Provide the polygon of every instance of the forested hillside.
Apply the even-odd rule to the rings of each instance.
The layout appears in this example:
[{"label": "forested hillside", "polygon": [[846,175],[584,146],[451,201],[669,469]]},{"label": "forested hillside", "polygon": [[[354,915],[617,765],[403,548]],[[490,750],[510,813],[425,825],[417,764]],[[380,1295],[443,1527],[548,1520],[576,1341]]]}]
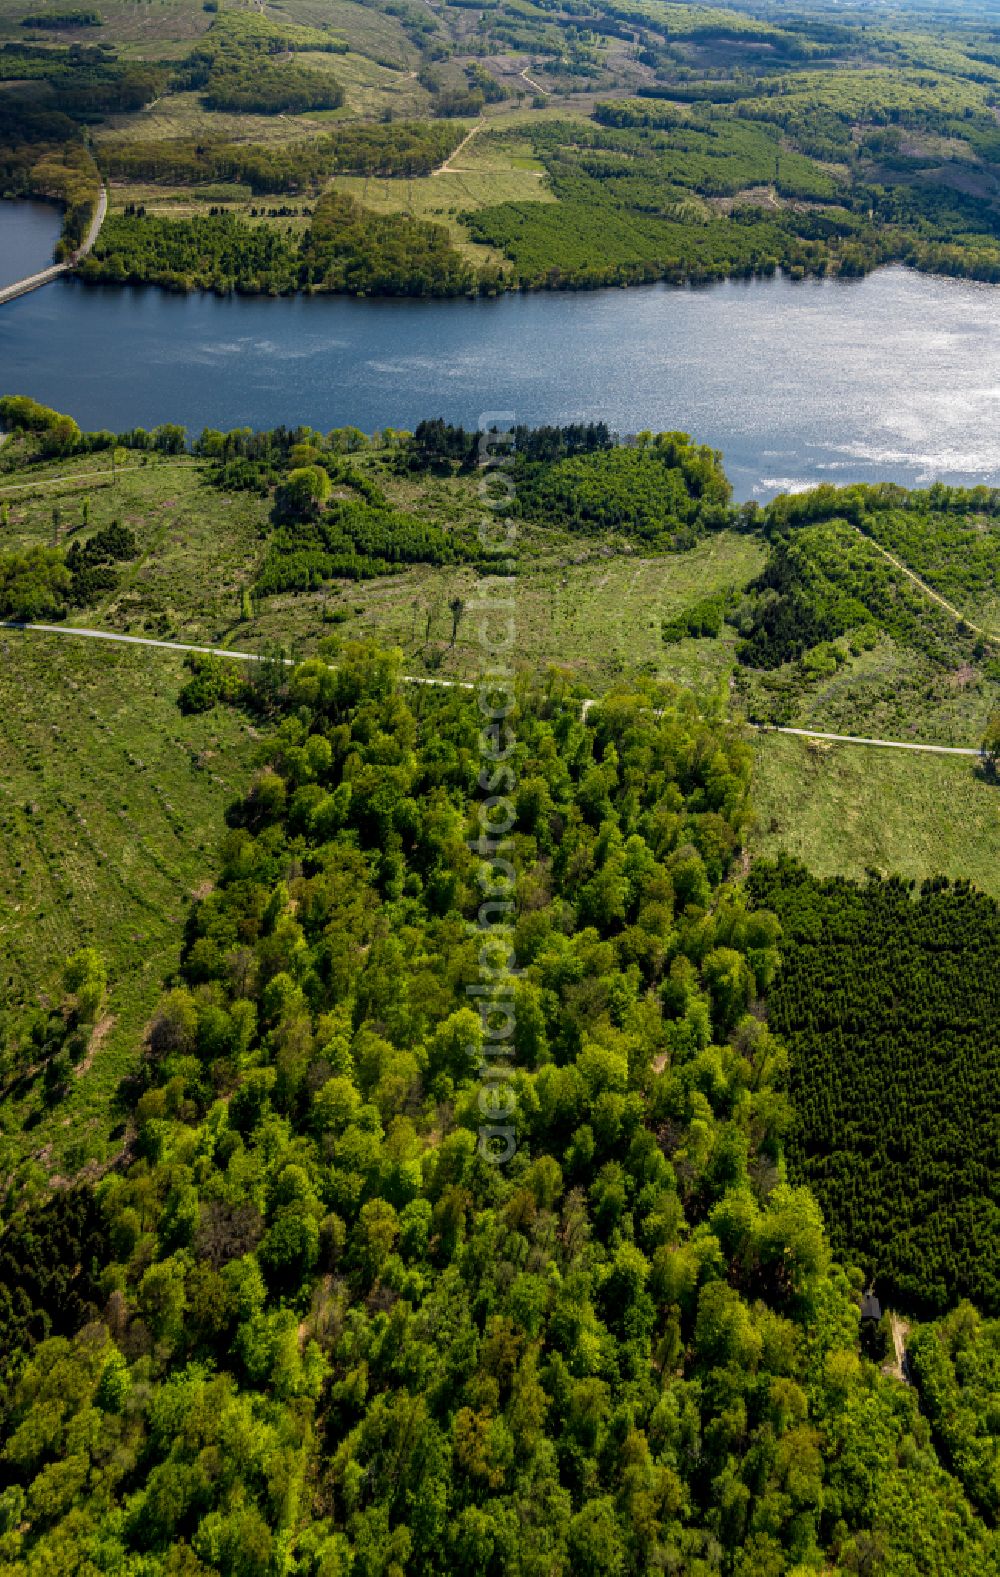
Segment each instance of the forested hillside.
[{"label": "forested hillside", "polygon": [[[476,853],[480,721],[473,697],[400,688],[392,655],[349,647],[334,670],[310,661],[292,675],[269,765],[230,816],[220,886],[191,913],[182,970],[155,1014],[132,1156],[86,1199],[45,1207],[6,1233],[5,1559],[11,1572],[131,1569],[152,1572],[642,1572],[657,1568],[775,1574],[835,1559],[845,1570],[995,1570],[996,1541],[937,1458],[911,1392],[881,1377],[858,1353],[856,1278],[833,1265],[813,1196],[784,1180],[785,1052],[758,1015],[783,950],[780,922],[724,885],[744,833],[749,767],[747,747],[681,692],[622,692],[582,718],[557,685],[518,693],[516,920],[504,941],[475,929],[486,873]],[[496,1090],[482,1052],[496,1013],[471,1006],[484,946],[498,968],[511,945],[517,960],[509,1075]],[[487,1158],[482,1111],[502,1109],[515,1137],[504,1166]]]},{"label": "forested hillside", "polygon": [[[267,291],[309,288],[419,295],[763,276],[858,276],[890,260],[996,283],[1000,278],[1000,64],[994,22],[970,4],[941,17],[925,9],[875,18],[828,5],[739,8],[594,0],[538,8],[513,0],[421,7],[402,1],[321,10],[303,0],[249,10],[214,0],[197,7],[183,0],[146,17],[115,0],[105,11],[25,10],[16,0],[0,0],[0,169],[4,194],[35,193],[66,205],[63,253],[80,244],[103,178],[111,181],[111,227],[84,279],[148,281],[164,288]],[[359,256],[377,265],[316,273],[297,258],[278,275],[260,256],[298,232],[317,202],[359,204],[352,228],[364,234]],[[220,210],[235,226],[248,266],[237,270],[210,225]]]},{"label": "forested hillside", "polygon": [[[414,1574],[868,1573],[885,1577],[996,1573],[997,1056],[998,903],[921,852],[942,818],[983,887],[995,879],[1000,725],[992,644],[937,594],[992,607],[999,496],[987,490],[820,489],[759,508],[733,504],[720,455],[679,433],[618,438],[599,423],[515,432],[510,577],[522,641],[510,690],[483,685],[477,598],[498,566],[483,547],[479,435],[435,420],[370,436],[354,428],[92,433],[30,399],[0,398],[0,612],[56,630],[3,629],[0,1004],[4,1184],[0,1236],[0,1568],[15,1577],[118,1572],[141,1577],[325,1577]],[[922,820],[904,810],[896,844],[920,875],[815,878],[806,865],[758,860],[763,802],[779,849],[837,763],[815,751],[776,813],[768,746],[803,743],[746,726],[757,705],[848,705],[855,734],[869,730],[870,661],[898,652],[896,703],[920,735],[953,725],[982,755],[938,758]],[[896,816],[885,773],[921,769],[921,756],[847,747],[881,825]],[[860,848],[844,814],[819,856],[841,871]],[[180,651],[73,639],[73,627],[178,644]],[[890,1314],[861,1326],[861,1294],[872,1287]],[[367,635],[400,633],[407,655]],[[186,647],[242,651],[240,663]]]}]

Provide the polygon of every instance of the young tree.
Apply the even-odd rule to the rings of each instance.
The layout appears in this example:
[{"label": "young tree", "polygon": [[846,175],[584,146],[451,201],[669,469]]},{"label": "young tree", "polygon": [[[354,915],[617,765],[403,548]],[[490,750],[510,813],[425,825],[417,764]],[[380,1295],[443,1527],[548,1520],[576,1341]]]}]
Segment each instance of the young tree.
[{"label": "young tree", "polygon": [[465,611],[465,600],[456,594],[449,601],[449,607],[452,618],[451,647],[455,645],[460,624]]},{"label": "young tree", "polygon": [[63,984],[77,1020],[82,1023],[94,1023],[99,1016],[105,1000],[108,984],[107,969],[99,953],[94,948],[85,948],[72,955],[67,961],[64,969]]}]

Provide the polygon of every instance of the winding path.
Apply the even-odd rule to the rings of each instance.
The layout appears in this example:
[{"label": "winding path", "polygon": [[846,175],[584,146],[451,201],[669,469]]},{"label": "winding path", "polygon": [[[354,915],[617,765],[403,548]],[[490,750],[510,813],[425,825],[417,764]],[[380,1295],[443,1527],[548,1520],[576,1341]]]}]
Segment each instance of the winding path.
[{"label": "winding path", "polygon": [[[244,662],[257,662],[269,660],[261,654],[225,648],[214,648],[70,625],[0,621],[0,628],[82,638],[154,649],[214,656]],[[982,753],[978,748],[960,747],[836,734],[797,728],[766,725],[748,725],[760,732],[773,732],[846,744],[900,749],[916,752],[979,758]],[[409,675],[403,675],[404,682],[428,686],[474,690],[473,682]],[[600,702],[592,698],[582,702],[581,716],[584,720],[590,708]],[[296,666],[301,659],[283,656],[279,661],[285,666]]]},{"label": "winding path", "polygon": [[546,97],[552,96],[551,91],[545,88],[528,74],[531,68],[527,67],[520,73],[523,80],[540,94]]},{"label": "winding path", "polygon": [[76,264],[92,250],[107,212],[108,200],[106,188],[102,182],[96,207],[87,233],[79,249],[64,262],[56,264],[4,287],[0,288],[0,306],[30,292],[72,271]]}]

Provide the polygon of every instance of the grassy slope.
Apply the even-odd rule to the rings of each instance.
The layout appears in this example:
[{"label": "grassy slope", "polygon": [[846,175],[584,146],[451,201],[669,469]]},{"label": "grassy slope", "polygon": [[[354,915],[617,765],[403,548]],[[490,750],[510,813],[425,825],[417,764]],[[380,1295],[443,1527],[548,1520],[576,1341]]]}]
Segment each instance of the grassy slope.
[{"label": "grassy slope", "polygon": [[947,673],[922,662],[913,652],[883,636],[872,650],[851,657],[836,674],[817,682],[805,695],[793,720],[794,725],[823,731],[853,733],[956,746],[978,745],[988,718],[1000,700],[997,684],[959,665]]},{"label": "grassy slope", "polygon": [[[113,487],[103,471],[107,460],[102,456],[54,462],[36,474],[70,478],[53,488],[36,485],[26,493],[0,483],[0,496],[10,499],[9,545],[52,542],[54,506],[58,508],[64,543],[79,528],[83,498],[90,498],[90,529],[118,517],[136,532],[143,556],[123,569],[120,589],[98,607],[74,614],[72,622],[161,638],[253,648],[274,641],[307,653],[330,629],[323,614],[340,609],[349,615],[338,631],[349,636],[370,636],[402,646],[411,670],[461,678],[475,673],[480,658],[471,614],[463,623],[455,647],[450,647],[450,597],[471,595],[475,576],[468,570],[418,567],[383,580],[267,599],[251,621],[241,619],[241,588],[252,583],[262,551],[268,504],[250,494],[222,495],[205,480],[205,466],[192,460],[131,462]],[[523,570],[518,581],[518,651],[522,663],[541,668],[555,662],[598,690],[636,663],[651,664],[659,673],[698,685],[715,683],[731,666],[735,643],[730,631],[720,642],[688,642],[666,649],[660,640],[660,623],[713,591],[740,586],[759,572],[765,556],[758,540],[726,532],[685,553],[648,557],[612,554],[607,543],[526,531]],[[475,482],[468,477],[411,481],[378,474],[378,482],[395,502],[447,525],[478,520]]]},{"label": "grassy slope", "polygon": [[255,748],[252,730],[241,715],[223,708],[206,717],[183,717],[175,704],[184,671],[178,657],[3,630],[0,641],[0,990],[11,1001],[59,1001],[59,974],[65,957],[83,944],[96,946],[110,966],[110,1025],[91,1066],[72,1078],[69,1096],[52,1112],[45,1107],[40,1080],[16,1087],[2,1108],[3,1127],[19,1135],[7,1160],[11,1165],[34,1156],[47,1175],[70,1176],[107,1153],[112,1126],[121,1118],[114,1098],[119,1081],[135,1064],[146,1020],[162,981],[178,956],[182,924],[190,897],[212,876],[225,807],[248,782]]},{"label": "grassy slope", "polygon": [[[252,495],[225,496],[206,483],[204,465],[186,458],[170,461],[152,457],[146,465],[133,453],[113,485],[108,474],[108,456],[102,454],[70,461],[59,460],[32,472],[33,485],[29,491],[11,486],[24,475],[2,480],[0,496],[10,501],[10,520],[7,539],[11,546],[53,541],[53,509],[59,509],[61,540],[67,546],[81,528],[82,502],[90,499],[90,530],[118,519],[135,531],[142,554],[137,561],[123,566],[117,593],[72,622],[197,642],[222,640],[239,612],[241,586],[252,581],[266,518],[266,504]],[[54,484],[42,483],[45,478],[66,478]]]},{"label": "grassy slope", "polygon": [[757,825],[753,839],[754,853],[772,855],[783,849],[801,858],[820,877],[839,873],[861,878],[868,867],[919,879],[934,873],[971,880],[984,890],[1000,898],[1000,789],[983,781],[973,760],[820,743],[767,733],[755,739]]}]

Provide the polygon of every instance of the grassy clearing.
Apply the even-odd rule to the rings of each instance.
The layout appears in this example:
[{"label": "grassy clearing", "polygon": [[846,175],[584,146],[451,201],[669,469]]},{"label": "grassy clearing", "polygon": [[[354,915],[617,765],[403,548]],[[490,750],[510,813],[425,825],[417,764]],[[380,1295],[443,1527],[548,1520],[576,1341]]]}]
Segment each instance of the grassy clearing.
[{"label": "grassy clearing", "polygon": [[972,880],[983,890],[1000,898],[1000,787],[986,783],[972,760],[852,746],[840,746],[769,733],[755,736],[755,800],[757,819],[752,848],[757,855],[773,855],[783,849],[801,858],[816,875],[862,877],[867,867],[920,879],[935,874]]},{"label": "grassy clearing", "polygon": [[[507,201],[556,202],[541,173],[517,169],[470,171],[457,168],[427,177],[386,179],[357,177],[337,177],[332,184],[350,193],[367,208],[377,212],[405,212],[414,217],[444,220],[450,215]],[[459,156],[460,163],[464,161],[465,150]]]},{"label": "grassy clearing", "polygon": [[[665,648],[660,635],[660,623],[714,590],[741,583],[758,569],[763,555],[758,542],[725,532],[684,554],[654,557],[610,556],[600,543],[586,556],[575,542],[567,549],[530,538],[523,569],[515,586],[515,661],[537,671],[556,664],[597,692],[626,672],[637,668],[701,688],[713,687],[730,669],[734,650],[729,640],[688,642]],[[476,594],[476,577],[468,570],[427,569],[310,596],[273,598],[263,605],[255,622],[234,633],[233,641],[287,638],[291,631],[303,647],[319,621],[335,611],[349,615],[337,632],[350,637],[371,637],[402,648],[409,672],[460,678],[475,677],[482,659],[475,612],[465,613],[452,646],[450,600],[457,595],[469,603]]]},{"label": "grassy clearing", "polygon": [[[206,214],[210,207],[232,213],[249,223],[278,225],[299,232],[307,227],[315,199],[277,194],[256,195],[249,199],[239,187],[222,183],[197,187],[166,186],[147,182],[116,182],[111,185],[109,208],[110,214],[121,213],[130,204],[141,205],[148,214],[177,219]],[[282,211],[280,219],[267,219],[266,214],[271,207]]]},{"label": "grassy clearing", "polygon": [[117,1101],[118,1086],[136,1064],[146,1021],[164,977],[177,960],[186,905],[213,873],[225,807],[248,783],[255,747],[253,731],[241,714],[223,708],[207,716],[183,717],[175,703],[185,672],[178,656],[137,651],[3,629],[0,638],[0,994],[12,1008],[34,1001],[58,1003],[60,970],[67,955],[83,945],[96,946],[107,962],[111,979],[108,1026],[89,1066],[84,1063],[55,1111],[46,1107],[39,1079],[17,1084],[2,1104],[4,1171],[42,1167],[48,1176],[70,1177],[110,1152],[115,1127],[126,1115]]},{"label": "grassy clearing", "polygon": [[997,701],[997,685],[983,678],[979,670],[957,665],[952,673],[935,669],[910,650],[899,646],[884,635],[872,650],[851,657],[837,673],[817,686],[804,700],[794,725],[822,730],[960,746],[977,745]]},{"label": "grassy clearing", "polygon": [[[252,494],[222,495],[206,481],[206,467],[190,459],[134,463],[111,486],[104,457],[85,457],[73,462],[55,462],[38,476],[66,474],[71,480],[51,489],[36,485],[28,494],[0,491],[11,502],[10,546],[53,541],[53,508],[58,508],[63,543],[81,529],[82,498],[90,498],[90,530],[118,518],[134,529],[142,556],[121,568],[121,585],[104,603],[73,615],[73,622],[135,634],[254,650],[272,642],[305,654],[331,632],[330,615],[338,615],[338,633],[400,645],[413,673],[460,677],[475,673],[481,656],[472,614],[463,619],[453,646],[449,602],[456,594],[469,602],[475,593],[475,577],[469,569],[417,567],[372,583],[338,583],[320,592],[270,598],[259,604],[252,619],[242,618],[242,591],[252,584],[264,550],[268,504]],[[583,540],[551,532],[525,531],[522,570],[517,583],[517,658],[534,669],[558,663],[598,690],[634,666],[702,688],[714,685],[733,665],[736,638],[729,629],[721,639],[662,645],[660,624],[708,594],[744,584],[762,569],[764,546],[752,537],[727,532],[708,538],[688,553],[643,557],[596,539]],[[478,519],[474,482],[468,477],[391,478],[376,468],[377,480],[395,504],[444,526],[468,524]],[[105,467],[95,481],[85,473]]]},{"label": "grassy clearing", "polygon": [[349,39],[354,50],[383,65],[409,71],[419,65],[420,55],[398,19],[384,10],[347,0],[272,0],[267,9],[268,17],[279,24],[285,23],[331,30]]},{"label": "grassy clearing", "polygon": [[307,137],[311,128],[311,117],[271,116],[209,111],[203,107],[200,95],[195,93],[176,93],[163,96],[135,115],[111,116],[92,130],[98,161],[100,144],[105,141],[152,141],[195,138],[251,141],[260,144],[277,144]]},{"label": "grassy clearing", "polygon": [[307,142],[317,135],[330,133],[339,122],[378,118],[386,111],[395,119],[427,119],[429,96],[410,74],[382,66],[359,55],[300,54],[295,58],[315,70],[330,71],[344,88],[344,104],[336,110],[312,112],[300,115],[263,115],[207,110],[196,93],[172,93],[164,96],[136,115],[111,117],[93,130],[95,144],[108,142],[128,143],[191,140],[243,142],[269,146]]},{"label": "grassy clearing", "polygon": [[382,213],[405,213],[412,217],[431,220],[445,225],[457,247],[471,259],[480,263],[503,261],[503,253],[491,247],[472,242],[458,215],[508,201],[556,202],[543,174],[530,169],[464,169],[466,154],[476,147],[475,140],[458,155],[458,168],[427,177],[390,179],[349,177],[337,177],[332,184],[354,196],[365,208]]},{"label": "grassy clearing", "polygon": [[[188,53],[192,42],[207,30],[214,18],[205,10],[201,0],[148,0],[147,4],[133,0],[102,0],[98,8],[104,24],[101,28],[46,32],[46,39],[52,43],[112,44],[128,55],[136,54],[148,59],[170,58]],[[25,0],[0,0],[0,31],[15,37],[26,37],[19,20],[26,14],[46,9],[44,5],[27,4]],[[74,9],[60,1],[47,7],[55,12]]]},{"label": "grassy clearing", "polygon": [[[395,119],[425,119],[430,117],[431,96],[418,82],[414,73],[400,64],[379,61],[353,51],[344,55],[299,53],[296,58],[302,64],[316,70],[329,69],[344,89],[344,103],[338,110],[323,112],[307,117],[319,126],[346,119],[373,119],[390,112]],[[351,34],[352,44],[359,48],[359,41]]]},{"label": "grassy clearing", "polygon": [[133,529],[140,545],[140,558],[122,566],[119,589],[104,602],[74,616],[73,622],[132,633],[215,643],[224,639],[239,611],[242,587],[251,583],[262,549],[268,505],[253,495],[224,496],[206,482],[204,465],[189,459],[140,463],[135,455],[113,485],[108,475],[106,455],[55,462],[38,475],[66,475],[69,480],[54,487],[37,486],[28,494],[0,488],[0,496],[10,501],[10,522],[6,539],[13,546],[54,541],[53,511],[59,510],[60,540],[67,545],[81,529],[83,499],[90,499],[90,530],[119,520]]}]

